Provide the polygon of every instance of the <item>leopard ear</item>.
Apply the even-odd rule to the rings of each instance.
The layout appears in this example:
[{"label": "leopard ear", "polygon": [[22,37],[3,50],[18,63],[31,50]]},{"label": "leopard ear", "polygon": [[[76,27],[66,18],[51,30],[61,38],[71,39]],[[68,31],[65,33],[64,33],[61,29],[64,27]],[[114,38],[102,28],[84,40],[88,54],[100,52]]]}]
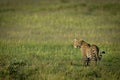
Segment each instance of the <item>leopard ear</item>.
[{"label": "leopard ear", "polygon": [[75,42],[79,40],[76,38],[71,42]]},{"label": "leopard ear", "polygon": [[84,40],[79,40],[80,44],[82,45],[84,42]]},{"label": "leopard ear", "polygon": [[75,38],[74,41],[77,41],[79,39]]}]

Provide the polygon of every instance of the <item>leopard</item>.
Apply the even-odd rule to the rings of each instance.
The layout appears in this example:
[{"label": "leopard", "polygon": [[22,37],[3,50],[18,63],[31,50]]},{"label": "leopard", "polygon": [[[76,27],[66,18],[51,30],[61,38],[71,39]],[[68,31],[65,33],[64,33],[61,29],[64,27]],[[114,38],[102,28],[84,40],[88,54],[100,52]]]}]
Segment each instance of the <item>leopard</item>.
[{"label": "leopard", "polygon": [[82,55],[82,59],[83,65],[88,66],[92,64],[95,65],[97,65],[97,62],[101,60],[102,58],[102,54],[105,54],[105,51],[100,52],[99,49],[99,47],[98,46],[94,44],[90,44],[83,40],[74,39],[73,42],[74,49],[75,48],[80,48]]}]

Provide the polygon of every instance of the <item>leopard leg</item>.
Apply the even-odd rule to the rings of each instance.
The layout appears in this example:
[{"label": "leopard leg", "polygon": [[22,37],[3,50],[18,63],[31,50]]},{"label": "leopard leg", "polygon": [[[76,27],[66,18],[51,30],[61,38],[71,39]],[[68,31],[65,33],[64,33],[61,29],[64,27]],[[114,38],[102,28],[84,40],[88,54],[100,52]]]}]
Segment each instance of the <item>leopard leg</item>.
[{"label": "leopard leg", "polygon": [[87,64],[85,65],[89,66],[90,64],[90,58],[86,58],[88,59],[86,60]]}]

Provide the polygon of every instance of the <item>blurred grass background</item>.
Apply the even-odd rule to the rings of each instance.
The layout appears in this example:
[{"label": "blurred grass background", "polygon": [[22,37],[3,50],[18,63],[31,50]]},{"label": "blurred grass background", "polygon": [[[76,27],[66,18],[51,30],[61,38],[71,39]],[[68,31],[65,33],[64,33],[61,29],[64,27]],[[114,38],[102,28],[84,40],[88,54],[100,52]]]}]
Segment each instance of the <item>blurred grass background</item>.
[{"label": "blurred grass background", "polygon": [[[98,1],[99,0],[18,0],[0,0],[0,80],[59,80],[80,80],[78,79],[85,80],[95,80],[93,79],[100,80],[119,80],[120,71],[119,66],[120,68],[119,60],[120,62],[120,56],[119,52],[120,48],[120,26],[120,0],[105,0],[107,1],[102,0]],[[101,51],[105,49],[106,53],[103,57],[102,61],[98,63],[98,66],[94,67],[91,66],[87,67],[82,66],[80,61],[81,59],[81,53],[79,49],[74,49],[72,46],[72,41],[74,38],[83,39],[91,44],[95,44],[99,46]]]}]

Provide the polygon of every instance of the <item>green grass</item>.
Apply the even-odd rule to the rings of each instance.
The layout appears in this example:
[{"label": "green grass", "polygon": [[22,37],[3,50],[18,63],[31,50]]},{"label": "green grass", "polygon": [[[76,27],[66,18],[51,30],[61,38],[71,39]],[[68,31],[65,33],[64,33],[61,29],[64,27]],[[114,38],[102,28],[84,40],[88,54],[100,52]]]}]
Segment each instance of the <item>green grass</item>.
[{"label": "green grass", "polygon": [[[120,2],[117,0],[112,1],[108,0],[104,1],[104,0],[99,1],[93,0],[92,1],[86,0],[80,0],[82,1],[77,0],[71,1],[73,0],[40,0],[42,1],[36,0],[22,0],[18,1],[14,0],[8,1],[10,0],[1,0],[0,3],[0,80],[109,80],[119,80],[120,70],[120,63],[119,65],[120,57],[119,51],[120,49],[120,36],[119,38],[120,32],[120,27],[119,29],[120,23]],[[101,51],[104,50],[106,53],[96,67],[95,66],[83,67],[81,61],[81,53],[79,49],[73,49],[72,42],[74,38],[84,39],[86,41],[92,44],[95,44],[99,46]]]}]

